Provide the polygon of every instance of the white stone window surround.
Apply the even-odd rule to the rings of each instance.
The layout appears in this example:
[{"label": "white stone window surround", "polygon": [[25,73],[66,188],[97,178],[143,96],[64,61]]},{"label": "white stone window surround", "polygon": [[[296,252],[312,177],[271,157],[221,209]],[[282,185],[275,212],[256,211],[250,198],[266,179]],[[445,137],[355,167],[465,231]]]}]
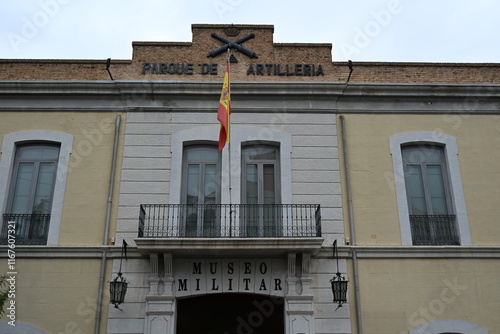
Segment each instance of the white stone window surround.
[{"label": "white stone window surround", "polygon": [[488,334],[488,330],[483,327],[473,323],[461,320],[449,319],[442,319],[429,322],[422,324],[410,330],[408,334],[430,334],[453,333],[459,333]]},{"label": "white stone window surround", "polygon": [[389,138],[390,147],[390,151],[393,161],[395,189],[396,193],[402,245],[407,246],[411,246],[412,242],[407,195],[405,185],[403,164],[401,147],[402,145],[423,143],[435,143],[443,145],[450,184],[450,191],[452,203],[455,212],[458,230],[461,242],[461,245],[472,245],[468,220],[458,160],[458,150],[455,137],[441,133],[429,131],[416,131],[414,132],[407,132],[394,135]]},{"label": "white stone window surround", "polygon": [[62,214],[62,210],[70,155],[72,150],[73,142],[73,136],[63,132],[43,130],[26,130],[3,135],[2,152],[0,163],[0,203],[2,206],[2,213],[5,213],[9,193],[11,174],[14,162],[16,149],[16,145],[29,142],[37,143],[48,142],[56,143],[60,144],[60,150],[57,168],[56,180],[54,188],[50,222],[47,241],[47,245],[53,246],[58,245]]},{"label": "white stone window surround", "polygon": [[[291,181],[291,144],[292,142],[290,134],[262,127],[242,125],[232,125],[230,137],[231,157],[231,203],[241,203],[240,181],[241,173],[241,147],[246,143],[279,143],[280,160],[281,192],[280,197],[283,203],[289,204],[292,203]],[[213,126],[202,126],[177,132],[172,135],[171,144],[172,161],[171,166],[170,199],[171,204],[181,204],[182,171],[183,151],[185,143],[200,142],[211,142],[215,144],[218,142],[219,132],[219,127]],[[230,203],[229,192],[229,177],[229,162],[228,143],[222,152],[221,169],[222,174],[221,183],[221,203],[226,204]]]}]

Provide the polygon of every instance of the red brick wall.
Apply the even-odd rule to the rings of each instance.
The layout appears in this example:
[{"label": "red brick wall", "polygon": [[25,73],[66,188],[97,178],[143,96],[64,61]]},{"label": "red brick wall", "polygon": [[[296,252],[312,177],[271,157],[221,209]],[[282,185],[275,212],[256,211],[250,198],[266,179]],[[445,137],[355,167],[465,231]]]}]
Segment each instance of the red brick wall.
[{"label": "red brick wall", "polygon": [[[252,33],[256,36],[240,45],[256,53],[259,58],[253,59],[233,50],[231,52],[239,62],[231,64],[231,81],[345,81],[350,73],[346,62],[332,62],[331,56],[332,44],[309,44],[273,43],[274,27],[269,25],[237,25],[240,31],[238,36],[228,36],[225,32],[226,25],[192,25],[192,42],[134,42],[132,60],[113,60],[110,70],[115,80],[171,80],[180,81],[187,80],[220,81],[223,75],[226,58],[225,53],[211,59],[207,57],[209,51],[221,47],[224,43],[212,37],[210,33],[216,33],[232,42]],[[500,64],[409,63],[369,62],[354,63],[351,82],[418,83],[500,83]],[[0,59],[0,80],[110,80],[106,67],[106,59],[98,60],[20,60]],[[142,73],[144,63],[159,63],[192,64],[192,74],[160,74]],[[295,75],[275,75],[284,73],[288,64],[291,74],[296,63],[303,74],[304,65],[314,66],[316,71],[321,64],[324,75],[313,76]],[[205,64],[217,64],[217,74],[201,74]],[[257,65],[263,67],[263,75],[247,74],[251,65],[256,72]],[[278,73],[275,66],[280,65]]]}]

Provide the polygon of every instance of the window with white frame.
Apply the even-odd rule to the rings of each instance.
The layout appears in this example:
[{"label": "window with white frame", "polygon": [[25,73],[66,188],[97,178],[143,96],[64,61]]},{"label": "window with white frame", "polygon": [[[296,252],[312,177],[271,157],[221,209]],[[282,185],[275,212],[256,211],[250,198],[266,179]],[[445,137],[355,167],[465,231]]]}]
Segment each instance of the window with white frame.
[{"label": "window with white frame", "polygon": [[2,145],[2,157],[0,161],[0,203],[2,207],[2,240],[5,241],[8,229],[16,228],[16,244],[38,244],[57,245],[58,243],[62,212],[62,206],[69,163],[69,158],[73,142],[73,136],[61,132],[42,130],[27,130],[4,135]]},{"label": "window with white frame", "polygon": [[47,143],[42,144],[38,143],[36,144],[25,144],[17,146],[6,213],[4,213],[4,222],[14,222],[17,242],[23,244],[45,244],[47,240],[50,217],[52,206],[53,193],[59,152],[59,145],[55,145]]},{"label": "window with white frame", "polygon": [[241,227],[245,230],[246,235],[259,236],[277,235],[281,228],[278,216],[278,210],[275,204],[280,204],[280,198],[279,147],[268,145],[251,145],[242,147],[242,198],[245,205],[245,218],[243,222],[246,225]]},{"label": "window with white frame", "polygon": [[457,155],[457,147],[455,138],[441,133],[423,131],[404,133],[390,137],[390,147],[393,160],[395,183],[402,242],[403,245],[438,245],[442,244],[451,245],[456,244],[467,245],[471,244],[469,228]]},{"label": "window with white frame", "polygon": [[185,236],[213,236],[219,233],[220,229],[220,221],[218,217],[219,208],[217,206],[220,202],[220,167],[219,156],[217,146],[213,145],[197,145],[195,146],[186,146],[184,150],[184,163],[183,202],[186,206],[186,214],[183,229]]},{"label": "window with white frame", "polygon": [[[235,187],[230,193],[229,188],[229,180],[231,180],[233,186],[240,184],[240,175],[239,171],[243,170],[242,165],[242,149],[251,143],[255,143],[262,139],[261,128],[259,127],[243,125],[233,125],[231,136],[231,157],[228,153],[229,151],[225,149],[221,152],[220,162],[221,178],[221,203],[242,203],[241,192]],[[216,143],[219,133],[219,128],[212,126],[204,126],[183,130],[172,134],[171,145],[171,172],[169,198],[171,204],[178,204],[183,202],[182,195],[182,169],[184,148],[192,143],[207,142],[212,142]],[[279,148],[278,153],[278,159],[280,167],[280,177],[279,181],[280,197],[282,203],[292,203],[291,178],[291,145],[292,141],[291,134],[268,129],[265,136],[272,139],[272,144]]]},{"label": "window with white frame", "polygon": [[431,143],[423,144],[403,146],[402,151],[405,181],[413,245],[451,245],[460,243],[455,224],[454,210],[451,204],[450,197],[449,185],[443,147]]},{"label": "window with white frame", "polygon": [[[262,128],[253,126],[241,125],[232,125],[231,144],[218,155],[217,168],[220,195],[217,196],[217,203],[221,203],[220,218],[216,212],[215,227],[219,226],[219,217],[221,235],[244,236],[264,236],[264,214],[260,212],[251,212],[245,211],[244,207],[248,205],[260,206],[269,205],[269,208],[279,203],[292,203],[291,178],[291,134],[267,129],[266,136],[272,139],[262,143]],[[187,205],[186,150],[191,146],[195,147],[202,143],[217,145],[217,140],[220,128],[212,126],[204,126],[184,130],[174,133],[171,140],[171,170],[169,198],[171,205]],[[278,236],[284,231],[276,228],[284,224],[276,219],[274,223],[270,223],[266,233],[270,236],[272,231]],[[247,226],[246,214],[252,217],[260,216]],[[197,229],[203,226],[197,213]],[[182,225],[182,219],[177,219],[178,223],[174,222],[175,227]],[[250,181],[248,191],[246,187],[247,174]],[[233,211],[229,212],[228,205],[232,204]],[[180,217],[184,212],[174,213]],[[202,229],[200,233],[208,233]],[[250,202],[258,204],[246,204]]]}]

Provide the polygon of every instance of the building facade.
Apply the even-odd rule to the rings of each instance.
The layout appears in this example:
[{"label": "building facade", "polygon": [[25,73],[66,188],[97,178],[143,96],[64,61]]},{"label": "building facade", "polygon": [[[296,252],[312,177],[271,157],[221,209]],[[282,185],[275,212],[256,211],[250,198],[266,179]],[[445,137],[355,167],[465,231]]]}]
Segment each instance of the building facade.
[{"label": "building facade", "polygon": [[[274,44],[272,25],[192,25],[193,42],[134,42],[132,60],[0,60],[0,126],[2,153],[0,164],[0,202],[2,206],[2,271],[12,278],[8,286],[14,288],[0,330],[15,333],[305,333],[495,333],[500,324],[495,315],[500,303],[499,228],[496,222],[500,156],[500,64],[344,63],[331,61],[331,44]],[[230,63],[231,111],[230,140],[222,151],[217,150],[220,126],[216,116],[226,64]],[[331,278],[338,272],[349,278],[348,301],[341,307],[332,301]],[[124,304],[110,305],[109,284],[120,272],[129,284]],[[338,245],[338,258],[332,250],[334,240]]]}]

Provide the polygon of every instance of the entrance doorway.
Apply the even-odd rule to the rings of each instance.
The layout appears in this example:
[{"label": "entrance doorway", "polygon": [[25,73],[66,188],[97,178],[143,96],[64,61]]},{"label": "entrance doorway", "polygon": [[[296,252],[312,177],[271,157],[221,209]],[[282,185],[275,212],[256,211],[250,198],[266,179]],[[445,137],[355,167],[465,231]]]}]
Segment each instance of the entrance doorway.
[{"label": "entrance doorway", "polygon": [[284,334],[284,299],[280,297],[273,297],[254,294],[212,294],[200,296],[185,298],[177,300],[177,327],[176,334],[265,334],[269,333],[278,334]]}]

